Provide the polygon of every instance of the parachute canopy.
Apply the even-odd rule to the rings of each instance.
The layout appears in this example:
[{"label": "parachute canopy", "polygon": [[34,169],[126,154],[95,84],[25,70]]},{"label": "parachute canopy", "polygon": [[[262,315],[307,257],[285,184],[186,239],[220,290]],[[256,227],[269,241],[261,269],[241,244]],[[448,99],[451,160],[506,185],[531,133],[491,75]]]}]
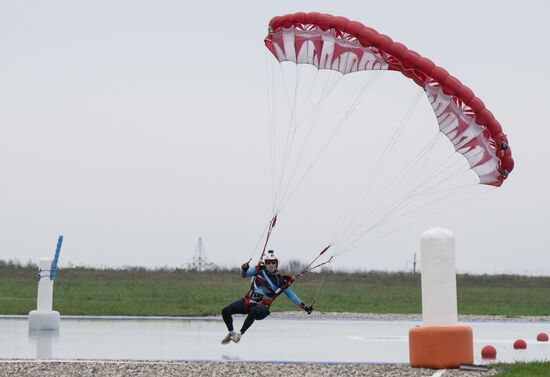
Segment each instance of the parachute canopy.
[{"label": "parachute canopy", "polygon": [[437,118],[440,131],[447,136],[454,146],[455,150],[467,159],[470,167],[478,175],[480,184],[500,186],[512,170],[514,165],[507,137],[503,132],[500,124],[479,98],[467,87],[441,67],[398,42],[356,21],[351,21],[346,18],[312,12],[290,14],[273,18],[270,22],[265,44],[279,62],[288,61],[298,64],[309,64],[321,69],[338,71],[344,74],[367,70],[389,70],[398,71],[422,87],[428,97]]}]

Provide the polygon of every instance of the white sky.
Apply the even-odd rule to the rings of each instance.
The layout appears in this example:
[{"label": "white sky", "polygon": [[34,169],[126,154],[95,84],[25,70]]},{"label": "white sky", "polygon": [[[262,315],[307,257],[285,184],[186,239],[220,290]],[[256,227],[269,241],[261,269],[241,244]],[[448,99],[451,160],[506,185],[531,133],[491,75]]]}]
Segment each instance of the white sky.
[{"label": "white sky", "polygon": [[[481,273],[521,273],[550,275],[550,250],[547,157],[550,129],[544,110],[548,110],[550,80],[549,25],[550,3],[543,1],[396,1],[392,2],[324,1],[205,1],[192,3],[177,1],[0,1],[0,259],[36,260],[53,254],[58,234],[66,236],[60,264],[178,266],[191,260],[199,236],[204,238],[208,258],[223,266],[237,266],[249,258],[271,213],[271,174],[269,170],[266,53],[263,41],[271,17],[298,11],[317,11],[345,16],[372,27],[436,62],[473,89],[497,118],[508,135],[517,167],[502,187],[357,250],[350,251],[334,261],[334,268],[403,270],[418,250],[420,233],[434,226],[448,227],[457,237],[457,271]],[[311,202],[299,201],[281,214],[272,245],[282,258],[310,259],[324,246],[325,220],[333,217],[332,208],[349,195],[342,185],[333,184],[329,194],[313,187],[301,196]],[[410,95],[387,96],[387,103],[410,101]],[[345,167],[347,162],[336,157],[330,163]],[[365,128],[364,138],[374,137],[372,128]]]}]

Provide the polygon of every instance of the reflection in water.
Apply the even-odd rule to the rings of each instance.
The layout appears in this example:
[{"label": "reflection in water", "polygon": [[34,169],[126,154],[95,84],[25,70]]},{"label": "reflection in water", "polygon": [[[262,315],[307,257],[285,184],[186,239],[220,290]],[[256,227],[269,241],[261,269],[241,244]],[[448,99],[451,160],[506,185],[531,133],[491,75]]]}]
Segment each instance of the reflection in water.
[{"label": "reflection in water", "polygon": [[223,354],[221,355],[222,359],[222,360],[231,361],[241,361],[241,358],[237,356],[231,355],[227,355]]},{"label": "reflection in water", "polygon": [[36,342],[36,359],[40,359],[42,360],[49,359],[53,359],[53,343],[59,339],[59,330],[33,330],[29,330],[29,339]]}]

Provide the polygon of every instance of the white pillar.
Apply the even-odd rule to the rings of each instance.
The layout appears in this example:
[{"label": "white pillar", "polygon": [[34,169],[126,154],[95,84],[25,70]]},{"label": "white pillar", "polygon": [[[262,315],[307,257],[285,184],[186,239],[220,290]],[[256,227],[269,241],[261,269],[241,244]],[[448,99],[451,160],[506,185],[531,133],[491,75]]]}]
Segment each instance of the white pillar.
[{"label": "white pillar", "polygon": [[52,311],[53,291],[53,282],[49,276],[49,272],[53,259],[51,258],[41,258],[39,265],[39,271],[44,271],[40,273],[42,275],[38,283],[37,304],[37,311],[42,312],[48,312]]},{"label": "white pillar", "polygon": [[50,279],[50,271],[53,258],[41,258],[39,265],[39,276],[37,298],[37,310],[34,310],[29,313],[29,328],[32,330],[58,330],[60,322],[60,313],[52,310],[53,294],[53,280]]},{"label": "white pillar", "polygon": [[422,300],[422,318],[424,326],[452,326],[458,324],[456,285],[455,250],[455,242],[454,235],[451,231],[441,228],[433,228],[423,233],[421,237],[421,278]]}]

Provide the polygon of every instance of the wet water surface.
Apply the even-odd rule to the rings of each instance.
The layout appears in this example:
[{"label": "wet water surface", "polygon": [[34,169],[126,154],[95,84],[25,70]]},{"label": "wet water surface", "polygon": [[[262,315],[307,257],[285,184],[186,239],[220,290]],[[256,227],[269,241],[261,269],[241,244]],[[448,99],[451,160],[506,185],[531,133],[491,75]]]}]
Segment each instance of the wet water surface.
[{"label": "wet water surface", "polygon": [[[97,359],[120,360],[229,360],[254,361],[408,363],[408,330],[421,323],[406,321],[333,320],[320,319],[298,320],[269,318],[255,323],[237,344],[220,345],[220,341],[227,332],[221,318],[143,318],[139,319],[109,318],[80,318],[62,317],[60,331],[29,331],[26,317],[0,317],[0,359]],[[550,323],[544,322],[467,322],[462,324],[471,326],[474,333],[474,354],[476,363],[481,363],[480,350],[484,345],[491,344],[497,349],[497,360],[508,362],[518,360],[550,360],[550,342],[536,342],[536,335],[541,332],[550,333]],[[527,350],[513,350],[513,341],[521,338],[527,342]],[[235,320],[236,329],[242,324],[242,317]]]}]

